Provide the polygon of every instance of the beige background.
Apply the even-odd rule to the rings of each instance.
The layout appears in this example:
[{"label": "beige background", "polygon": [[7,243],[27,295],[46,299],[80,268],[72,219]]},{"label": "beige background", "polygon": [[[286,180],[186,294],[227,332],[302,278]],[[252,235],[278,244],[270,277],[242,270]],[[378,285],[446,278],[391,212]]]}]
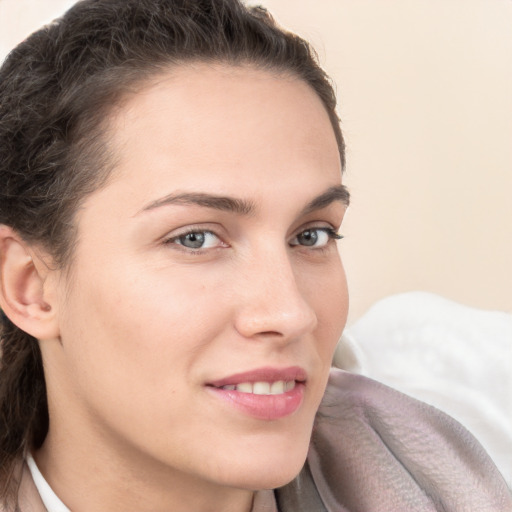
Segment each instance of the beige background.
[{"label": "beige background", "polygon": [[[412,290],[428,290],[471,306],[512,312],[512,0],[262,0],[281,23],[307,37],[318,49],[321,61],[337,83],[343,127],[348,146],[348,171],[345,179],[352,191],[353,202],[346,224],[342,249],[352,296],[351,321],[359,317],[375,300],[394,293]],[[73,2],[64,0],[0,0],[0,56],[31,31],[54,17]]]}]

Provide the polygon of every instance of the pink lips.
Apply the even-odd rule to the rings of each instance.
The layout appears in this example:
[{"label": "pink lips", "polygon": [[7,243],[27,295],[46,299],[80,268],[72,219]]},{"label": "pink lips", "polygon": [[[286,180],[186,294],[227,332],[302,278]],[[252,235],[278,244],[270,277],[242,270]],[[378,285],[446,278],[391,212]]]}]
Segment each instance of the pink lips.
[{"label": "pink lips", "polygon": [[[266,367],[251,371],[236,374],[208,383],[206,389],[238,410],[257,419],[266,420],[275,420],[289,415],[295,412],[302,403],[305,389],[306,373],[301,367],[291,367],[279,369]],[[280,382],[292,383],[293,388],[272,394],[260,394],[239,391],[236,387],[243,384],[266,383],[272,384]]]},{"label": "pink lips", "polygon": [[280,369],[268,367],[236,374],[209,383],[209,385],[216,387],[220,387],[228,385],[236,385],[245,382],[252,382],[265,381],[270,382],[281,381],[295,381],[304,382],[307,376],[305,370],[299,367],[291,367]]}]

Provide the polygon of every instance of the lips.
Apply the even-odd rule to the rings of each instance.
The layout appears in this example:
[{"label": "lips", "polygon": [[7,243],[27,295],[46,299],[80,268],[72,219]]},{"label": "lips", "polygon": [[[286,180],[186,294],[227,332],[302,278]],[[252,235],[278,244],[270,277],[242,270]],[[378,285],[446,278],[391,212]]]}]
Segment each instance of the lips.
[{"label": "lips", "polygon": [[236,410],[257,419],[266,420],[275,420],[293,414],[302,404],[306,380],[306,373],[301,367],[291,367],[282,369],[272,368],[262,368],[248,372],[239,373],[207,384],[207,390]]}]

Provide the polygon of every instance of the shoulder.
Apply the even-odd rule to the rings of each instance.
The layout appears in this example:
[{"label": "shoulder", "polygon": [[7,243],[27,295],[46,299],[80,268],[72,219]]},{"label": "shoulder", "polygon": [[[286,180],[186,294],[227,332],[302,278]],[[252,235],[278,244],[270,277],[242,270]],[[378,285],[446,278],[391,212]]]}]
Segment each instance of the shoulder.
[{"label": "shoulder", "polygon": [[302,489],[310,484],[310,494],[314,493],[325,509],[350,512],[359,510],[406,512],[425,512],[430,511],[461,512],[478,510],[482,512],[512,512],[512,497],[502,477],[489,457],[473,436],[455,420],[438,410],[368,378],[338,370],[332,370],[324,398],[316,418],[307,464],[300,477]]}]

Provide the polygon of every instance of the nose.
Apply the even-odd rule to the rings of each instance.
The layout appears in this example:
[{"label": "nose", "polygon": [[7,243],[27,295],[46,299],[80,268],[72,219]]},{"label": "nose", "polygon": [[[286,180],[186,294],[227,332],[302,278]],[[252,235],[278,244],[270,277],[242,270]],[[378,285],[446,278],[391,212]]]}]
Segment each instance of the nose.
[{"label": "nose", "polygon": [[285,342],[294,340],[314,330],[317,324],[317,314],[309,302],[306,290],[301,288],[286,249],[281,251],[268,251],[264,254],[255,255],[245,266],[243,274],[244,278],[241,283],[241,291],[237,298],[238,304],[235,325],[238,332],[245,338],[271,338]]}]

